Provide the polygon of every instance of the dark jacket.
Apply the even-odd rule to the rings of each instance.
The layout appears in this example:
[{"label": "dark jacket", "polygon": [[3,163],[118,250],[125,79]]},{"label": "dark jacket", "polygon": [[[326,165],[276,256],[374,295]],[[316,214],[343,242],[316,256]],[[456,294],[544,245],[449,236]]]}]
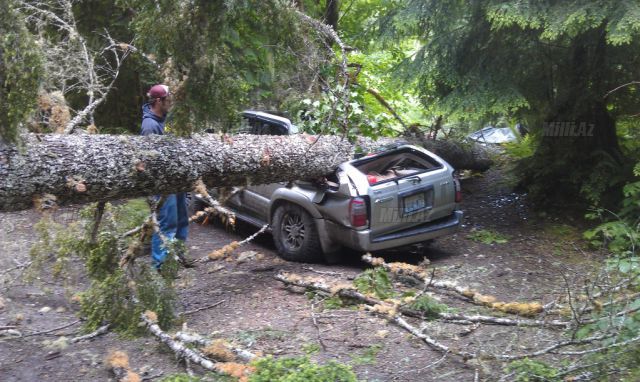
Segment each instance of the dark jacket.
[{"label": "dark jacket", "polygon": [[145,103],[142,108],[143,113],[142,120],[141,131],[140,135],[149,135],[153,134],[162,135],[164,134],[165,118],[167,116],[160,117],[154,114],[151,109],[151,105],[149,103]]}]

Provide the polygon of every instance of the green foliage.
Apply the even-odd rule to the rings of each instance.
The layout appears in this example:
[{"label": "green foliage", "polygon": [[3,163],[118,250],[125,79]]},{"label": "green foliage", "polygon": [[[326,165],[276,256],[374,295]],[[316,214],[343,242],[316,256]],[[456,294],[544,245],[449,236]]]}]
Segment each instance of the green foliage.
[{"label": "green foliage", "polygon": [[302,350],[305,354],[310,355],[316,354],[320,352],[321,348],[319,347],[321,346],[316,343],[310,343],[302,346]]},{"label": "green foliage", "polygon": [[369,124],[369,122],[364,114],[361,105],[355,102],[348,102],[346,105],[344,101],[349,99],[349,91],[344,89],[342,86],[338,85],[329,92],[322,93],[314,100],[307,98],[302,100],[296,109],[294,104],[292,109],[297,115],[300,128],[307,133],[316,134],[333,134],[345,132],[345,125],[351,126],[348,135],[353,135]]},{"label": "green foliage", "polygon": [[363,365],[370,365],[376,363],[376,358],[378,353],[382,350],[383,346],[379,344],[375,344],[368,347],[362,353],[355,356],[351,359],[351,364],[356,366]]},{"label": "green foliage", "polygon": [[143,223],[150,211],[144,200],[132,200],[117,206],[107,203],[104,208],[104,214],[95,243],[91,241],[96,203],[80,211],[80,220],[68,226],[56,223],[47,215],[35,225],[40,241],[32,247],[31,254],[34,263],[33,272],[38,272],[48,263],[53,262],[52,272],[54,276],[65,276],[70,271],[71,260],[81,260],[91,280],[89,288],[81,294],[81,312],[87,319],[85,326],[87,330],[94,330],[108,322],[113,329],[127,335],[137,335],[144,333],[144,328],[139,326],[140,314],[147,310],[154,311],[158,316],[159,325],[166,330],[173,324],[176,295],[172,284],[179,266],[174,254],[185,250],[184,245],[178,241],[172,242],[168,249],[169,253],[160,274],[148,264],[147,259],[139,259],[134,266],[121,267],[120,263],[124,249],[132,257],[143,256],[146,244],[137,237],[121,238],[123,233]]},{"label": "green foliage", "polygon": [[515,373],[513,381],[520,382],[560,382],[564,380],[558,375],[558,370],[540,361],[536,361],[525,358],[526,359],[511,362],[506,369],[509,373]]},{"label": "green foliage", "polygon": [[45,214],[43,217],[34,227],[39,239],[38,243],[32,246],[30,250],[30,255],[32,262],[32,266],[26,276],[28,280],[32,280],[38,272],[42,271],[44,265],[54,261],[51,270],[53,277],[64,278],[69,275],[67,271],[69,263],[75,256],[86,248],[84,241],[78,240],[78,236],[83,233],[79,224],[75,223],[68,226],[55,222],[52,218],[50,214]]},{"label": "green foliage", "polygon": [[636,2],[621,2],[614,4],[605,4],[594,1],[587,1],[583,0],[570,3],[552,3],[546,7],[530,7],[525,3],[510,4],[497,2],[489,6],[487,10],[487,16],[495,29],[504,29],[516,26],[523,29],[533,29],[541,31],[540,39],[549,40],[559,40],[567,38],[575,38],[581,34],[605,24],[607,42],[613,45],[619,45],[628,44],[640,34],[640,8]]},{"label": "green foliage", "polygon": [[275,359],[270,357],[257,360],[251,364],[256,367],[256,371],[248,377],[250,382],[356,382],[357,379],[350,367],[339,363],[333,360],[324,365],[319,365],[310,361],[308,357],[286,358]]},{"label": "green foliage", "polygon": [[376,267],[371,269],[366,270],[357,277],[353,282],[358,291],[367,294],[372,294],[381,299],[385,299],[393,297],[395,293],[387,271],[381,267]]},{"label": "green foliage", "polygon": [[[249,377],[249,382],[357,382],[357,378],[349,366],[341,364],[335,361],[330,361],[324,365],[320,365],[313,362],[307,357],[287,358],[279,358],[265,357],[257,360],[251,363],[257,369]],[[205,381],[230,382],[238,379],[232,377],[209,373],[205,376],[201,377],[191,377],[186,374],[176,374],[165,377],[160,381],[165,382],[203,382]]]},{"label": "green foliage", "polygon": [[325,299],[323,302],[323,305],[324,309],[339,309],[345,306],[342,300],[339,296],[334,295]]},{"label": "green foliage", "polygon": [[118,226],[114,227],[118,230],[126,230],[134,228],[145,222],[149,215],[149,206],[144,198],[140,198],[134,199],[127,200],[124,204],[117,206],[113,209],[113,219]]},{"label": "green foliage", "polygon": [[10,142],[15,142],[18,135],[18,126],[23,122],[35,108],[38,89],[41,78],[42,66],[40,54],[24,23],[24,17],[16,10],[12,1],[2,1],[0,5],[0,138]]},{"label": "green foliage", "polygon": [[[450,121],[489,121],[505,115],[512,120],[524,122],[534,137],[541,136],[541,141],[515,145],[511,148],[516,157],[523,158],[516,170],[522,175],[521,185],[528,186],[530,198],[545,203],[571,201],[575,204],[610,202],[601,198],[621,188],[628,172],[616,140],[616,120],[627,118],[636,113],[635,106],[640,100],[637,86],[626,86],[604,98],[608,91],[626,83],[637,81],[637,74],[632,69],[640,56],[640,13],[637,2],[603,2],[596,0],[538,2],[526,1],[510,2],[490,0],[473,1],[405,0],[387,8],[386,16],[380,17],[377,24],[384,44],[393,45],[399,41],[418,40],[421,46],[405,59],[399,70],[399,75],[415,80],[422,104],[436,115],[443,115]],[[592,137],[544,136],[545,122],[560,122],[564,121],[583,122],[597,126]]]},{"label": "green foliage", "polygon": [[[636,254],[636,249],[640,240],[640,221],[638,217],[640,216],[640,181],[631,181],[624,186],[623,191],[623,195],[622,206],[619,212],[615,214],[602,209],[598,209],[586,216],[591,219],[601,219],[605,221],[593,229],[589,230],[584,233],[584,237],[594,245],[605,246],[616,255],[621,256],[632,256]],[[634,176],[640,177],[640,163],[634,167]]]},{"label": "green foliage", "polygon": [[145,328],[140,326],[140,315],[147,310],[152,310],[158,314],[158,324],[164,329],[170,328],[174,320],[173,307],[176,297],[171,282],[163,278],[149,266],[145,266],[136,277],[127,277],[122,270],[118,268],[112,271],[110,275],[101,280],[94,280],[88,289],[81,296],[81,311],[87,320],[85,325],[88,330],[94,330],[108,322],[118,331],[126,335],[139,335],[144,333]]},{"label": "green foliage", "polygon": [[432,297],[427,295],[422,295],[412,302],[409,306],[409,308],[422,312],[424,316],[428,319],[433,319],[438,318],[439,314],[448,311],[448,306],[441,303]]},{"label": "green foliage", "polygon": [[488,244],[492,244],[494,243],[499,244],[503,244],[508,242],[509,238],[507,235],[504,235],[492,230],[478,230],[466,236],[470,239],[481,243]]},{"label": "green foliage", "polygon": [[533,156],[538,143],[534,137],[530,133],[524,137],[513,142],[508,142],[504,144],[505,152],[510,156],[515,159],[525,159]]},{"label": "green foliage", "polygon": [[617,220],[606,222],[599,225],[595,228],[587,231],[584,234],[585,239],[589,240],[592,245],[597,246],[606,246],[609,250],[618,255],[625,256],[631,256],[634,252],[637,244],[640,239],[640,232],[637,226],[633,226],[622,220]]},{"label": "green foliage", "polygon": [[141,0],[118,0],[118,6],[137,10],[130,27],[137,33],[137,43],[144,50],[157,56],[158,62],[166,63],[166,75],[176,83],[176,101],[171,126],[174,131],[182,134],[208,127],[226,128],[238,119],[237,112],[245,107],[275,109],[293,93],[302,94],[306,92],[311,81],[333,58],[324,45],[324,36],[320,36],[298,17],[289,3],[281,0],[256,1],[250,0],[236,2],[200,0],[193,1],[187,6],[180,2],[165,0],[152,3]]}]

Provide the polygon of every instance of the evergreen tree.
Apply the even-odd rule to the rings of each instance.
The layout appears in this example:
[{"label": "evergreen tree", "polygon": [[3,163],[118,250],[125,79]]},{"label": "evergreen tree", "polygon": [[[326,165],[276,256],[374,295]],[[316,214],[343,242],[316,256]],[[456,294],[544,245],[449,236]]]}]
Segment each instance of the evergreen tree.
[{"label": "evergreen tree", "polygon": [[[423,102],[452,119],[479,120],[497,115],[508,115],[515,120],[524,121],[540,141],[536,153],[521,166],[523,179],[537,199],[553,200],[564,199],[596,202],[610,188],[618,189],[629,169],[616,134],[616,122],[638,111],[633,108],[640,100],[636,87],[629,86],[608,96],[610,90],[640,78],[640,4],[636,1],[575,0],[570,2],[558,0],[501,1],[497,0],[460,1],[454,0],[407,0],[390,2],[397,5],[380,23],[385,38],[420,38],[422,48],[404,64],[405,74],[417,77]],[[573,132],[560,134],[549,127],[557,123],[577,127]]]},{"label": "evergreen tree", "polygon": [[12,1],[2,1],[0,5],[0,138],[9,141],[16,141],[20,125],[33,110],[36,104],[38,88],[41,76],[41,59],[36,46],[24,23],[23,19],[16,10]]}]

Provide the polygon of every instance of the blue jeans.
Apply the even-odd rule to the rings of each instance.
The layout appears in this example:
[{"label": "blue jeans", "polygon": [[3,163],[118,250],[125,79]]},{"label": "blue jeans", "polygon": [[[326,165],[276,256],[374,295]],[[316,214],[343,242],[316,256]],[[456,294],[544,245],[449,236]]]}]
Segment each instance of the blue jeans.
[{"label": "blue jeans", "polygon": [[[168,240],[179,240],[186,241],[188,233],[188,218],[186,193],[178,193],[176,194],[167,195],[163,204],[158,210],[158,221],[161,232],[165,235]],[[153,234],[152,239],[152,260],[155,268],[160,268],[167,255],[167,249],[163,244],[162,240],[158,234]]]}]

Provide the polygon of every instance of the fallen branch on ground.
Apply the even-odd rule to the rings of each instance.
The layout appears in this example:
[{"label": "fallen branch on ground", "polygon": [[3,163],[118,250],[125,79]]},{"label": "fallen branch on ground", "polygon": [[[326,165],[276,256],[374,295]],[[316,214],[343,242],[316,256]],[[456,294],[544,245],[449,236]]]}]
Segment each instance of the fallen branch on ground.
[{"label": "fallen branch on ground", "polygon": [[[174,336],[174,338],[182,342],[187,343],[192,343],[197,345],[201,347],[206,347],[212,345],[213,340],[204,337],[198,334],[192,333],[182,332],[177,332]],[[230,347],[230,349],[238,358],[244,362],[249,362],[258,357],[255,354],[243,349],[235,347]]]},{"label": "fallen branch on ground", "polygon": [[50,333],[70,327],[77,324],[83,321],[79,319],[75,321],[65,325],[51,329],[37,332],[24,335],[22,338],[46,334]]},{"label": "fallen branch on ground", "polygon": [[[394,315],[390,317],[385,317],[389,320],[393,322],[400,327],[406,330],[415,336],[423,340],[426,344],[432,348],[445,354],[453,354],[461,357],[466,360],[469,359],[476,358],[477,354],[462,351],[458,351],[451,348],[439,342],[428,336],[418,329],[411,325],[398,315]],[[365,308],[370,311],[375,312],[372,307]]]},{"label": "fallen branch on ground", "polygon": [[80,342],[86,340],[92,339],[101,335],[108,333],[110,325],[111,324],[107,324],[102,326],[93,332],[88,334],[76,337],[73,338],[68,341],[71,343],[75,343]]},{"label": "fallen branch on ground", "polygon": [[183,312],[179,315],[184,316],[188,315],[198,312],[215,307],[225,302],[227,300],[222,300],[212,304],[206,306],[191,310]]},{"label": "fallen branch on ground", "polygon": [[184,343],[175,340],[161,329],[156,322],[157,318],[154,312],[147,311],[141,315],[141,319],[146,325],[148,330],[157,337],[160,341],[166,345],[181,359],[187,359],[191,362],[200,366],[207,370],[235,377],[240,379],[240,381],[247,381],[247,376],[253,369],[252,367],[237,363],[231,362],[214,362],[195,351],[185,346]]},{"label": "fallen branch on ground", "polygon": [[380,266],[394,275],[408,276],[422,284],[425,289],[430,287],[449,291],[457,294],[463,297],[469,302],[507,313],[515,314],[529,317],[534,316],[543,311],[543,305],[539,303],[505,302],[498,301],[494,296],[485,295],[473,289],[457,285],[457,283],[450,281],[439,281],[431,279],[426,271],[420,267],[405,263],[387,263],[381,258],[375,258],[368,253],[362,256],[362,260],[374,266]]},{"label": "fallen branch on ground", "polygon": [[[284,274],[277,274],[275,278],[287,285],[291,285],[322,292],[327,295],[337,295],[345,298],[352,299],[367,305],[381,307],[393,314],[397,311],[407,316],[419,318],[424,318],[423,314],[417,310],[411,309],[402,304],[379,300],[374,297],[366,295],[357,291],[354,287],[349,284],[338,284],[334,286],[329,286],[322,281],[314,278],[304,278],[298,275]],[[527,327],[539,327],[544,328],[548,327],[563,328],[567,328],[571,322],[557,321],[555,320],[551,321],[524,319],[511,319],[507,318],[482,315],[468,315],[456,313],[447,313],[443,312],[436,314],[436,318],[446,322],[457,323],[480,323],[496,325]]]},{"label": "fallen branch on ground", "polygon": [[265,224],[261,229],[256,232],[240,242],[234,241],[226,245],[219,249],[215,250],[211,252],[204,258],[199,261],[214,260],[219,260],[224,258],[231,254],[237,248],[252,241],[259,235],[265,232],[269,228],[269,224]]},{"label": "fallen branch on ground", "polygon": [[0,336],[2,336],[6,335],[18,338],[24,337],[20,331],[13,329],[0,329]]},{"label": "fallen branch on ground", "polygon": [[[592,345],[609,338],[613,338],[616,334],[607,333],[583,339],[574,339],[563,341],[559,341],[541,349],[526,353],[512,355],[502,354],[475,353],[456,350],[437,341],[406,321],[402,316],[420,317],[419,313],[395,302],[383,301],[363,294],[355,290],[350,286],[339,285],[331,287],[324,282],[315,278],[304,278],[297,275],[279,274],[274,277],[285,284],[315,290],[327,295],[336,295],[357,300],[364,303],[364,308],[370,312],[385,318],[419,338],[432,348],[446,354],[451,354],[459,356],[466,360],[473,358],[492,359],[502,361],[512,361],[537,357],[548,354],[554,354],[572,356],[606,351],[612,348],[621,346],[640,341],[640,336],[620,343],[578,351],[558,351],[563,348],[577,346]],[[551,326],[560,327],[568,327],[570,322],[555,321],[551,323],[539,320],[531,320],[527,319],[517,320],[487,316],[469,316],[462,314],[437,313],[436,318],[456,323],[459,321],[476,322],[499,325],[530,326],[546,328]]]}]

